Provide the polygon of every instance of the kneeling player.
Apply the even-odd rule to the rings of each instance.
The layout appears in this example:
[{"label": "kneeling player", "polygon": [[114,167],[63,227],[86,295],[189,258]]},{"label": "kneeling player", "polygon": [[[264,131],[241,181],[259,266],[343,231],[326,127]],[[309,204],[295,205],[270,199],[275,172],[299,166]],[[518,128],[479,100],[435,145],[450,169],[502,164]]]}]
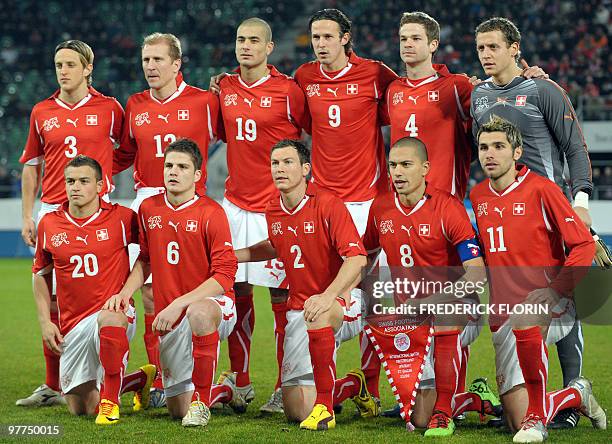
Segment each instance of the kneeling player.
[{"label": "kneeling player", "polygon": [[140,231],[140,255],[124,287],[108,304],[110,309],[117,310],[125,305],[151,272],[157,277],[153,281],[155,316],[152,327],[161,336],[159,344],[160,362],[168,409],[173,418],[182,418],[182,426],[206,426],[210,417],[209,405],[214,402],[244,404],[244,401],[231,385],[213,385],[219,341],[227,338],[235,325],[236,315],[232,287],[237,266],[226,216],[221,206],[209,198],[196,193],[195,184],[201,178],[202,157],[196,143],[186,138],[169,144],[164,153],[164,174],[165,192],[145,199],[139,209],[138,219]]},{"label": "kneeling player", "polygon": [[[376,196],[370,210],[367,227],[364,237],[364,246],[371,255],[378,254],[381,249],[385,251],[392,276],[405,275],[411,267],[431,267],[421,269],[433,278],[448,267],[463,267],[467,271],[460,279],[470,282],[485,281],[484,265],[476,237],[464,207],[453,195],[428,185],[425,180],[430,166],[425,145],[419,139],[407,137],[399,140],[392,146],[389,155],[389,170],[395,191]],[[468,410],[478,411],[482,413],[496,414],[499,403],[495,397],[468,393],[456,394],[461,362],[461,347],[466,347],[476,339],[480,330],[477,319],[472,321],[466,316],[436,316],[433,352],[427,356],[412,421],[417,427],[428,427],[425,436],[451,436],[455,428],[452,418],[456,415]],[[433,295],[425,302],[434,303],[438,295]],[[469,298],[468,303],[477,302]]]},{"label": "kneeling player", "polygon": [[[356,336],[361,330],[361,299],[359,290],[349,292],[360,281],[360,274],[366,263],[366,254],[348,211],[340,199],[320,190],[306,179],[311,170],[309,151],[302,142],[285,139],[273,146],[271,156],[272,177],[279,192],[269,203],[266,212],[269,239],[236,252],[239,262],[270,260],[277,257],[284,263],[289,283],[289,294],[282,377],[282,386],[284,411],[288,419],[301,421],[300,428],[312,430],[324,430],[335,427],[334,400],[342,380],[335,381],[335,358],[336,344]],[[359,388],[356,401],[364,408],[375,409],[376,405],[367,390],[364,377],[359,369],[351,374]]]},{"label": "kneeling player", "polygon": [[481,165],[488,179],[476,186],[470,195],[484,247],[486,263],[490,267],[491,301],[495,306],[502,302],[508,302],[509,295],[518,295],[517,304],[544,304],[551,309],[544,315],[530,316],[524,315],[499,316],[490,319],[496,356],[497,380],[508,424],[516,431],[514,442],[540,442],[547,438],[546,425],[560,409],[575,408],[591,419],[593,427],[606,429],[606,415],[593,396],[590,381],[582,377],[575,378],[566,388],[546,394],[546,384],[548,373],[548,355],[547,344],[555,343],[568,334],[574,323],[574,309],[571,294],[580,267],[589,267],[593,259],[595,247],[592,237],[555,184],[516,162],[522,155],[522,137],[517,128],[508,121],[494,116],[491,121],[483,125],[478,132],[478,151]]},{"label": "kneeling player", "polygon": [[[124,376],[129,353],[129,341],[136,331],[135,313],[131,299],[127,298],[121,311],[113,312],[102,308],[109,297],[121,288],[129,273],[128,244],[137,237],[136,215],[129,209],[104,202],[99,196],[103,186],[101,165],[94,159],[80,155],[69,162],[64,171],[68,201],[56,211],[45,215],[40,221],[37,238],[36,254],[33,267],[34,292],[43,338],[46,346],[60,357],[60,383],[71,413],[78,415],[98,413],[96,424],[115,424],[119,419],[119,397],[123,392],[136,391],[145,409],[148,404],[148,393],[156,372],[155,366],[145,365],[135,373]],[[48,282],[55,268],[57,283],[57,299],[60,315],[59,328],[49,319],[50,296]]]}]

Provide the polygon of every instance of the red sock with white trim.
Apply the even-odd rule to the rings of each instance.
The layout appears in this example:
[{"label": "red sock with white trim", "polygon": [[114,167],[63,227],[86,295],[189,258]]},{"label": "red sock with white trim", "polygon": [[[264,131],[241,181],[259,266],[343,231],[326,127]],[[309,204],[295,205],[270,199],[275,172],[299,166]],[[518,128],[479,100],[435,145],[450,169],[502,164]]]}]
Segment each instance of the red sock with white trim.
[{"label": "red sock with white trim", "polygon": [[219,344],[219,337],[218,330],[210,334],[202,336],[192,335],[193,351],[193,362],[192,381],[195,387],[192,397],[192,401],[197,400],[199,394],[199,400],[210,407],[211,389],[216,369],[218,348]]},{"label": "red sock with white trim", "polygon": [[581,405],[581,395],[575,388],[567,387],[560,390],[554,391],[546,394],[546,410],[547,414],[546,423],[550,422],[557,414],[561,410],[571,408],[579,409]]},{"label": "red sock with white trim", "polygon": [[163,389],[163,385],[161,377],[161,370],[159,358],[159,337],[155,335],[152,328],[152,324],[155,318],[154,314],[144,313],[144,340],[147,356],[149,363],[155,365],[158,370],[158,375],[153,383],[153,387],[159,389]]},{"label": "red sock with white trim", "polygon": [[243,387],[250,384],[249,368],[251,341],[252,334],[255,323],[255,317],[253,299],[253,293],[246,295],[237,296],[235,302],[236,305],[237,319],[234,329],[228,338],[228,344],[229,356],[231,364],[231,370],[236,373],[236,386]]},{"label": "red sock with white trim", "polygon": [[461,365],[459,374],[459,378],[457,388],[457,393],[461,393],[466,391],[466,382],[467,370],[470,353],[470,345],[461,348]]},{"label": "red sock with white trim", "polygon": [[333,405],[339,405],[347,399],[359,395],[360,381],[356,376],[351,375],[347,375],[343,378],[335,380],[333,392]]},{"label": "red sock with white trim", "polygon": [[210,401],[210,405],[213,405],[217,403],[227,404],[232,400],[233,394],[232,390],[229,386],[222,384],[213,384],[211,390]]},{"label": "red sock with white trim", "polygon": [[309,348],[314,378],[317,394],[315,404],[322,404],[326,406],[329,412],[333,414],[333,393],[336,371],[334,359],[335,349],[335,341],[334,332],[331,327],[327,327],[319,329],[308,330],[309,344]]},{"label": "red sock with white trim", "polygon": [[288,310],[286,301],[281,303],[271,303],[274,316],[274,328],[276,344],[276,356],[278,372],[277,380],[275,386],[275,390],[281,387],[281,381],[282,365],[284,354],[284,346],[285,330],[287,323],[287,317],[286,317]]},{"label": "red sock with white trim", "polygon": [[[61,389],[59,379],[59,370],[60,356],[55,354],[49,349],[48,349],[43,340],[43,351],[45,362],[45,384],[51,389],[59,392]],[[59,330],[59,318],[57,312],[50,312],[50,319],[57,327]]]},{"label": "red sock with white trim", "polygon": [[135,392],[142,389],[145,385],[147,381],[147,375],[141,369],[124,376],[123,379],[120,394],[121,395],[128,392]]},{"label": "red sock with white trim", "polygon": [[434,333],[434,362],[435,384],[437,395],[434,411],[438,411],[443,412],[446,416],[451,417],[453,413],[452,404],[453,398],[456,393],[461,363],[461,350],[458,329],[451,331],[443,331]]},{"label": "red sock with white trim", "polygon": [[360,338],[361,368],[365,376],[368,390],[373,397],[380,398],[379,387],[380,372],[381,368],[381,363],[377,353],[369,338],[364,332],[360,332],[359,336]]},{"label": "red sock with white trim", "polygon": [[546,416],[546,411],[545,400],[548,371],[548,351],[541,334],[540,328],[537,326],[522,330],[513,330],[516,340],[516,348],[518,359],[523,375],[529,399],[529,403],[526,416],[534,415],[545,420]]},{"label": "red sock with white trim", "polygon": [[100,398],[108,400],[118,404],[125,368],[127,366],[129,351],[129,345],[125,327],[106,326],[101,328],[99,332],[100,350],[99,355],[101,364],[104,370],[104,381],[101,389]]}]

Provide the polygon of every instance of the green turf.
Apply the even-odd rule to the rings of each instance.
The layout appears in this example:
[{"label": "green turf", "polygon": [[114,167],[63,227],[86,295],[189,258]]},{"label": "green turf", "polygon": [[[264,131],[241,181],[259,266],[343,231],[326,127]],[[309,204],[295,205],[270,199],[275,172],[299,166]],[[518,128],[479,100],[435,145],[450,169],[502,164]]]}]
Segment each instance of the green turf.
[{"label": "green turf", "polygon": [[[246,414],[238,416],[228,413],[214,413],[209,426],[204,429],[183,429],[178,422],[170,420],[163,409],[150,410],[137,414],[132,414],[129,407],[123,407],[120,424],[107,428],[95,426],[92,418],[72,417],[64,407],[26,409],[14,406],[15,400],[28,394],[45,380],[39,332],[30,286],[29,260],[0,260],[0,404],[0,425],[17,424],[60,424],[63,428],[62,440],[72,442],[131,442],[135,443],[200,441],[221,443],[242,442],[326,442],[385,443],[405,441],[423,441],[422,432],[406,433],[403,421],[380,418],[372,420],[356,419],[350,400],[345,405],[344,412],[337,416],[337,429],[323,433],[301,432],[296,425],[287,423],[283,416],[261,415],[258,410],[271,393],[276,377],[275,353],[272,329],[273,322],[268,298],[264,291],[256,291],[257,323],[254,336],[251,375],[258,395]],[[595,392],[603,407],[612,405],[612,391],[609,386],[612,375],[612,327],[585,326],[586,344],[584,374],[594,380]],[[459,424],[452,442],[461,443],[488,442],[512,442],[512,436],[480,425],[476,414],[470,414],[467,420]],[[468,379],[484,375],[494,382],[493,351],[488,330],[484,329],[483,333],[472,348]],[[582,418],[578,429],[570,431],[550,431],[550,442],[612,442],[612,433],[592,430],[589,420]],[[358,365],[358,343],[354,340],[343,345],[338,354],[338,375]],[[132,344],[130,369],[136,368],[145,361],[141,322],[139,331]],[[560,387],[560,372],[554,347],[550,351],[551,372],[549,388]],[[383,407],[390,407],[395,403],[385,382],[382,389]],[[227,349],[223,345],[218,369],[228,368]],[[131,405],[130,398],[124,398],[123,405]],[[12,442],[13,439],[0,437],[1,442]],[[46,442],[40,437],[36,442]]]}]

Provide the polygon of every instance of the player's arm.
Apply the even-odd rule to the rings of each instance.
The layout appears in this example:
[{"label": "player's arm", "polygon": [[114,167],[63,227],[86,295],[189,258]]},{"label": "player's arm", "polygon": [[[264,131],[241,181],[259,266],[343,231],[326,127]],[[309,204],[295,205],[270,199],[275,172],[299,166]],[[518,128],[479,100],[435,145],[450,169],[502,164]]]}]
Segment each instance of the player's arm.
[{"label": "player's arm", "polygon": [[290,80],[288,86],[288,97],[290,113],[291,118],[296,126],[310,134],[312,133],[311,117],[307,101],[303,91],[294,80]]},{"label": "player's arm", "polygon": [[540,108],[545,119],[560,148],[564,153],[568,163],[572,193],[575,201],[574,205],[581,220],[590,228],[591,222],[588,210],[588,200],[593,188],[591,166],[583,133],[572,105],[564,90],[555,83],[547,80],[537,82],[540,101]]},{"label": "player's arm", "polygon": [[118,293],[111,296],[104,304],[103,309],[118,312],[124,312],[127,308],[134,293],[144,285],[145,279],[150,273],[150,267],[149,263],[142,260],[140,256],[139,256],[124,285]]},{"label": "player's arm", "polygon": [[268,238],[258,243],[248,247],[236,250],[234,252],[236,256],[238,263],[267,261],[268,260],[275,259],[277,256],[276,250]]},{"label": "player's arm", "polygon": [[137,151],[137,146],[132,132],[131,109],[131,104],[129,99],[125,111],[125,118],[121,129],[119,145],[113,152],[113,175],[120,173],[130,167],[134,162]]},{"label": "player's arm", "polygon": [[35,247],[36,229],[35,222],[33,216],[33,210],[36,197],[40,188],[42,176],[42,163],[36,164],[24,164],[22,174],[22,237],[27,245]]}]

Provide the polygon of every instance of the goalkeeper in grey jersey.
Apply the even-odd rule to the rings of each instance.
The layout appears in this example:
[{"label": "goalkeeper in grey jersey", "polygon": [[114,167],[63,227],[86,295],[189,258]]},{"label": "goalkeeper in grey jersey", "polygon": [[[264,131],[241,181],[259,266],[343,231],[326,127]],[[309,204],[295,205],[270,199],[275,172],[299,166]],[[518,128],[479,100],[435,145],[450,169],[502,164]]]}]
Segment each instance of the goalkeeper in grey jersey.
[{"label": "goalkeeper in grey jersey", "polygon": [[[520,32],[510,20],[503,18],[492,18],[480,24],[476,29],[476,42],[479,59],[489,79],[475,87],[471,99],[471,110],[474,134],[495,114],[515,124],[523,136],[523,154],[520,160],[533,171],[557,183],[574,203],[574,210],[587,226],[591,226],[588,204],[592,189],[591,166],[583,135],[574,110],[565,92],[555,82],[545,79],[526,79],[521,76],[522,68],[517,65],[520,55]],[[580,324],[577,320],[572,332],[557,344],[565,387],[573,378],[580,376],[582,362],[583,340]],[[570,410],[559,413],[548,428],[564,428],[575,427],[579,419],[577,412]],[[601,266],[610,263],[609,253],[602,241],[598,246],[596,262]],[[526,399],[511,399],[510,404],[526,408]],[[562,178],[566,162],[569,169],[569,184]],[[510,391],[505,395],[517,396]]]}]

